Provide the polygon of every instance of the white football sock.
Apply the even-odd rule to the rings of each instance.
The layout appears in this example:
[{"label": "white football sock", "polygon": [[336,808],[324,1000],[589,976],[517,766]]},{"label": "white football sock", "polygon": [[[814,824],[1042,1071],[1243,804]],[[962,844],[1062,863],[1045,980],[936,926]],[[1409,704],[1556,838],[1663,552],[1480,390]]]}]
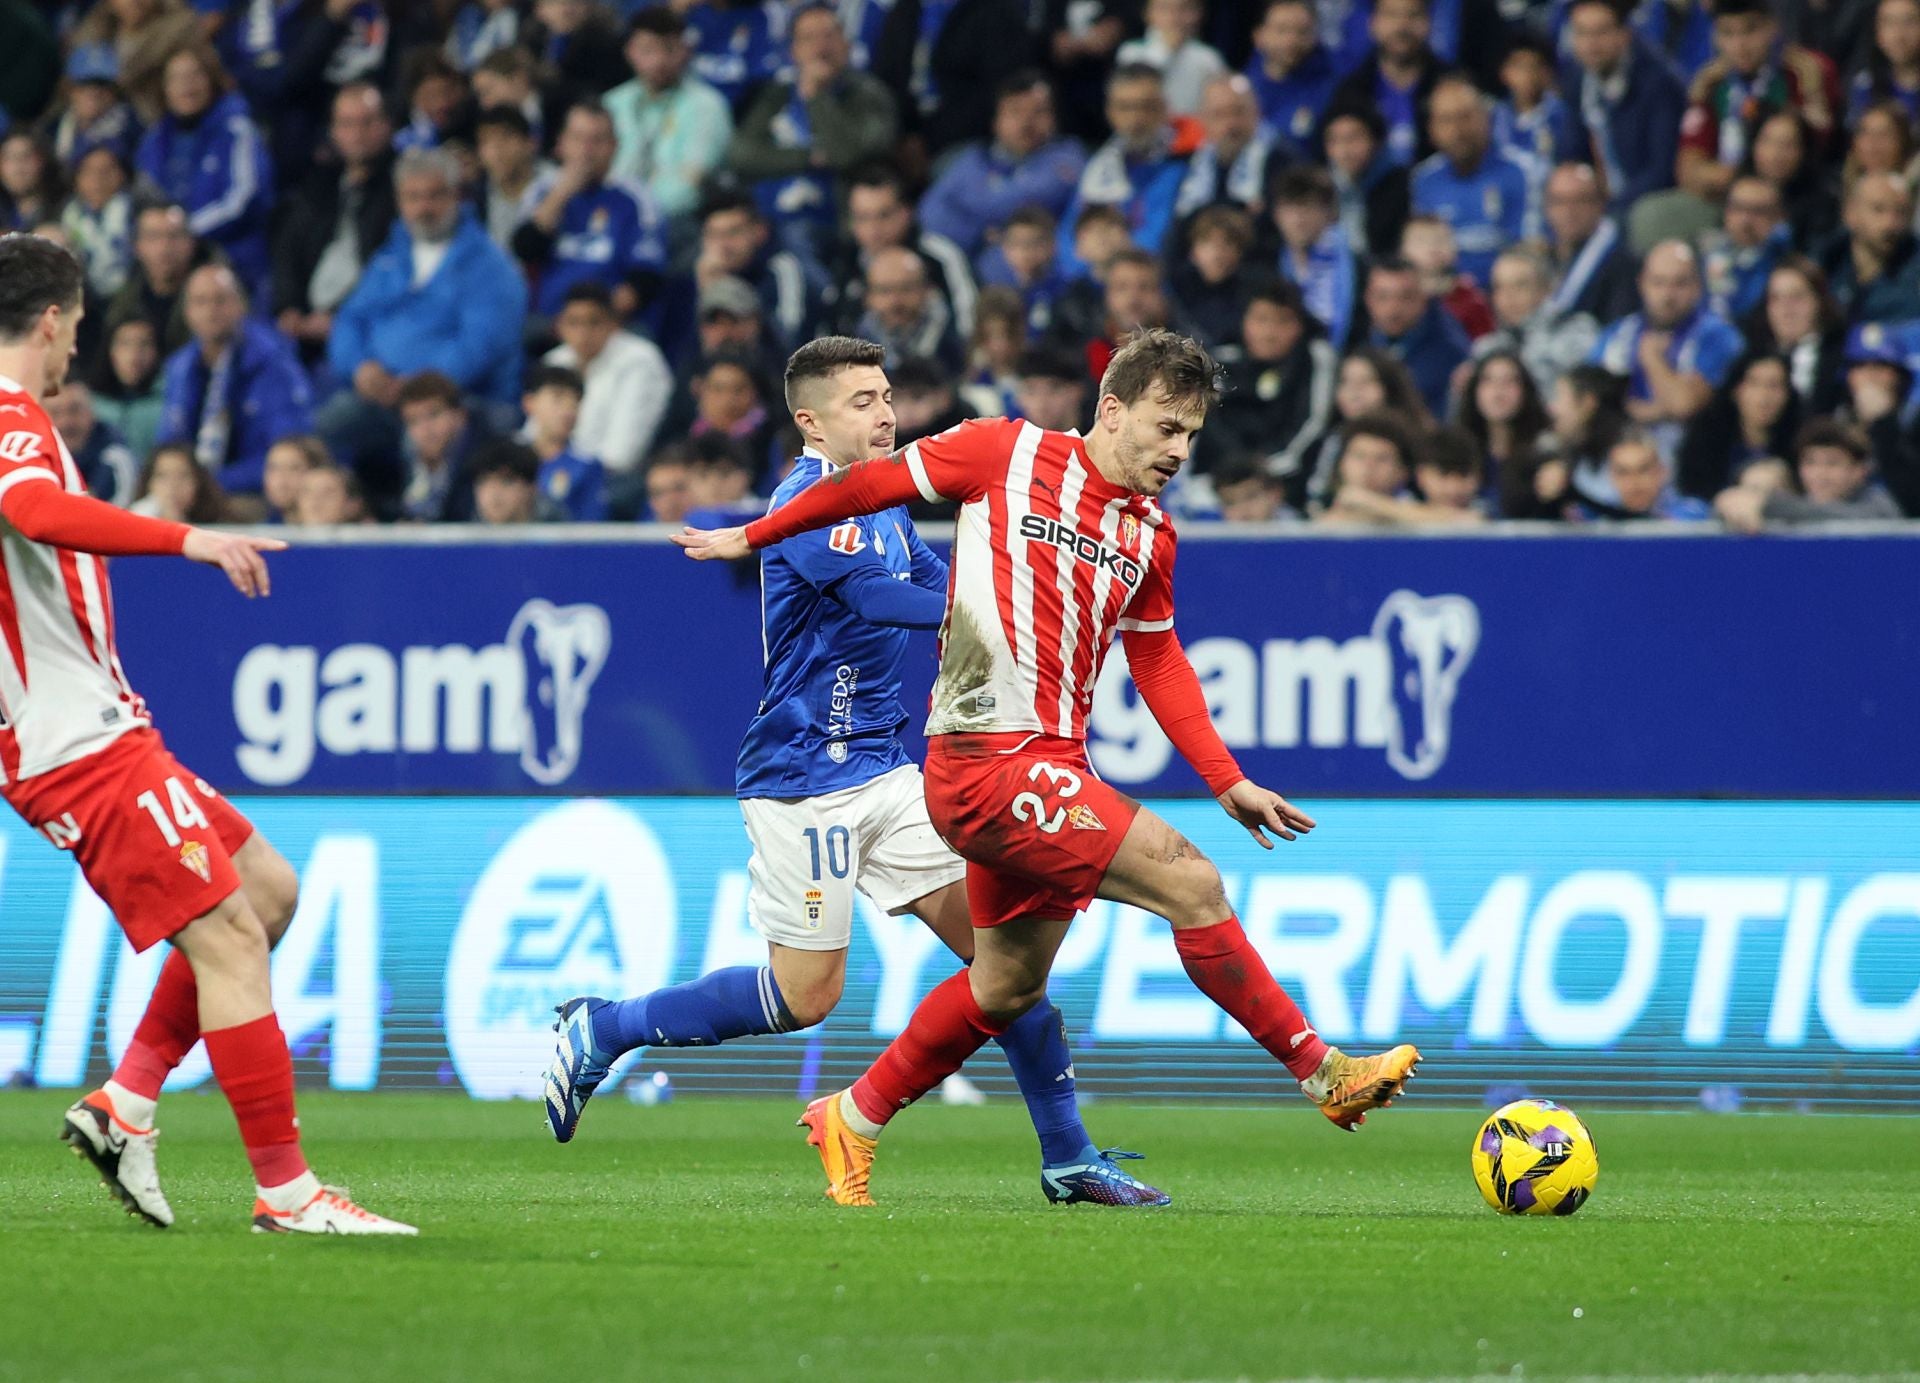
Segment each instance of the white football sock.
[{"label": "white football sock", "polygon": [[842,1118],[853,1131],[867,1138],[877,1138],[882,1130],[882,1126],[873,1122],[859,1110],[852,1097],[851,1088],[841,1093],[839,1100]]},{"label": "white football sock", "polygon": [[292,1181],[275,1188],[257,1187],[257,1196],[274,1212],[284,1214],[299,1210],[307,1205],[322,1189],[317,1177],[312,1171],[308,1170]]}]

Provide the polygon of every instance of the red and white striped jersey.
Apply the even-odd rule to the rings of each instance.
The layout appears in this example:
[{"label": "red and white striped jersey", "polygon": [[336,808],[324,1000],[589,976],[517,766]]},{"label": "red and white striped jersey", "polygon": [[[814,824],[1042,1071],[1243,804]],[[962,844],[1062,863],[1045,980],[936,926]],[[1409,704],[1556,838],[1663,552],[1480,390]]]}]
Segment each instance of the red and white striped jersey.
[{"label": "red and white striped jersey", "polygon": [[[151,721],[144,702],[128,684],[115,649],[113,609],[105,563],[96,556],[30,541],[0,518],[0,785],[29,778],[96,753],[120,736]],[[13,380],[0,376],[0,497],[20,484],[57,484],[70,493],[85,494],[85,485],[68,449],[37,400]]]},{"label": "red and white striped jersey", "polygon": [[973,420],[904,448],[903,458],[922,496],[960,502],[941,655],[926,734],[1030,732],[1084,740],[1095,682],[1116,630],[1166,631],[1173,625],[1172,573],[1177,539],[1169,518],[1152,499],[1113,485],[1093,467],[1078,434],[1046,431],[1016,419]]}]

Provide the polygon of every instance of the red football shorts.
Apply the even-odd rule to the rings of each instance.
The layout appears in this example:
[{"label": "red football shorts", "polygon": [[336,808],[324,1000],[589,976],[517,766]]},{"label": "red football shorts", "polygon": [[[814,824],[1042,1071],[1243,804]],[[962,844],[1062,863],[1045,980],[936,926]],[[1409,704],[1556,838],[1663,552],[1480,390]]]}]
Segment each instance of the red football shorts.
[{"label": "red football shorts", "polygon": [[998,734],[974,736],[946,735],[931,740],[925,772],[925,794],[931,822],[948,844],[968,862],[967,887],[974,926],[992,927],[1024,916],[1070,919],[1093,901],[1140,805],[1099,779],[1090,767],[1083,742],[1042,736]]},{"label": "red football shorts", "polygon": [[89,885],[110,908],[135,951],[144,951],[208,912],[241,887],[231,856],[254,833],[254,826],[223,797],[170,755],[157,731],[141,729],[127,732],[99,753],[4,788],[5,799],[28,823],[62,849],[71,849]]}]

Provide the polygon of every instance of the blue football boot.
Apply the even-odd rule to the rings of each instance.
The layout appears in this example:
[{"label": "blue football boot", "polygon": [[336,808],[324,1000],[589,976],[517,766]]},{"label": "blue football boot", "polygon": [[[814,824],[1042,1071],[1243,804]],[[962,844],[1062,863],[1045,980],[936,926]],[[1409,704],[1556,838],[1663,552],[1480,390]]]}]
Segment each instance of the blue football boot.
[{"label": "blue football boot", "polygon": [[1161,1207],[1172,1203],[1169,1195],[1126,1174],[1115,1163],[1122,1160],[1141,1160],[1145,1155],[1118,1149],[1097,1150],[1089,1143],[1072,1162],[1042,1166],[1041,1181],[1043,1192],[1049,1201],[1058,1204],[1087,1203],[1120,1207]]},{"label": "blue football boot", "polygon": [[558,1035],[554,1055],[546,1073],[544,1084],[545,1110],[552,1133],[557,1142],[566,1143],[573,1139],[585,1104],[609,1073],[609,1063],[601,1058],[593,1042],[592,1017],[608,1000],[576,996],[555,1009],[558,1017],[553,1029]]}]

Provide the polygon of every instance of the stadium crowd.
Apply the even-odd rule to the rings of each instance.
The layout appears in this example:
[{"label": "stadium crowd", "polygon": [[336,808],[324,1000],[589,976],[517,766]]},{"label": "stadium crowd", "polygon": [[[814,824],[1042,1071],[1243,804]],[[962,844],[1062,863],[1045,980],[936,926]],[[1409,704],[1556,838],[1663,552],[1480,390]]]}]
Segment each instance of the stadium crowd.
[{"label": "stadium crowd", "polygon": [[1920,516],[1920,261],[1913,178],[1920,169],[1920,0],[1179,0],[628,0],[0,0],[0,214],[7,228],[61,239],[85,261],[89,297],[76,379],[51,408],[94,492],[142,511],[204,521],[725,520],[759,510],[797,448],[780,398],[781,363],[799,342],[840,331],[885,344],[903,442],[987,413],[1079,427],[1116,343],[1142,324],[1194,333],[1222,362],[1229,391],[1166,504],[1185,517],[1406,528],[1499,520],[1699,520],[1736,530]]}]

